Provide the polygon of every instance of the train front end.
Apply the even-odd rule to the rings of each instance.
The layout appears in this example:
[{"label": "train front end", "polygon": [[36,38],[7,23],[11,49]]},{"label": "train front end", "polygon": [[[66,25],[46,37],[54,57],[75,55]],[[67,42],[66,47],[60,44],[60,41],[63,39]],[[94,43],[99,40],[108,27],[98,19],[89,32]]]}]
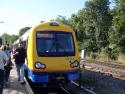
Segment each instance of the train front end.
[{"label": "train front end", "polygon": [[67,81],[74,80],[79,80],[80,74],[80,59],[78,49],[77,38],[76,40],[75,32],[69,27],[59,23],[55,22],[49,22],[45,23],[42,23],[36,26],[30,33],[28,41],[27,55],[28,63],[27,70],[28,68],[28,76],[31,80],[32,82],[39,83],[47,83],[59,80],[63,80]]}]

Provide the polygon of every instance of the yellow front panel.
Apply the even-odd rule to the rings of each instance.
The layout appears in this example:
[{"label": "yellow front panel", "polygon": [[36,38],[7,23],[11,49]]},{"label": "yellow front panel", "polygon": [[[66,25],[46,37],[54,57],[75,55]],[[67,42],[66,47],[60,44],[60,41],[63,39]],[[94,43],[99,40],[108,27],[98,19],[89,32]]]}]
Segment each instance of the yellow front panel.
[{"label": "yellow front panel", "polygon": [[[33,28],[30,33],[29,35],[28,46],[27,54],[28,62],[28,68],[34,71],[61,71],[66,70],[79,69],[79,67],[73,68],[70,67],[70,61],[73,62],[76,60],[79,62],[80,60],[78,50],[78,45],[76,39],[75,34],[73,30],[67,26],[65,26],[61,24],[61,25],[56,27],[56,26],[53,27],[48,25],[51,23],[46,23],[44,24],[40,24]],[[74,41],[75,52],[75,56],[71,56],[57,57],[38,57],[38,56],[36,48],[36,31],[57,31],[57,32],[59,31],[72,32]],[[39,61],[46,65],[46,69],[36,69],[35,66],[34,67],[36,61]]]},{"label": "yellow front panel", "polygon": [[[72,68],[70,67],[70,61],[67,59],[67,57],[54,57],[53,58],[52,57],[51,58],[50,57],[48,58],[48,57],[42,57],[38,59],[36,58],[36,62],[38,60],[38,61],[41,61],[43,64],[46,64],[46,69],[44,70],[44,69],[39,69],[37,71],[64,71],[64,70],[72,70],[72,69],[78,69],[78,68]],[[75,58],[73,60],[71,60],[71,62],[73,62],[76,60]],[[69,58],[69,57],[68,58]],[[72,57],[73,58],[73,57]]]}]

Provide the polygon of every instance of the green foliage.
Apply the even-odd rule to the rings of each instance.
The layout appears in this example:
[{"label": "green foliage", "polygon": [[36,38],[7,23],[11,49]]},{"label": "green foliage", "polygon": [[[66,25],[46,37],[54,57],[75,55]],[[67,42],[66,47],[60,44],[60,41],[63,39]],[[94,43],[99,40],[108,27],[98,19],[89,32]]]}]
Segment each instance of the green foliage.
[{"label": "green foliage", "polygon": [[55,21],[60,22],[67,25],[70,25],[70,23],[68,19],[67,20],[65,16],[58,15],[58,16],[55,20]]},{"label": "green foliage", "polygon": [[9,34],[5,33],[2,35],[1,36],[3,43],[4,44],[9,43],[11,40],[11,36]]},{"label": "green foliage", "polygon": [[17,41],[18,37],[17,35],[10,35],[6,33],[4,33],[4,34],[0,36],[3,42],[3,44],[12,44],[16,39]]},{"label": "green foliage", "polygon": [[92,59],[96,59],[98,55],[97,53],[91,53],[90,56]]},{"label": "green foliage", "polygon": [[111,24],[111,19],[112,17],[109,12],[109,1],[107,0],[90,0],[92,1],[87,1],[85,5],[85,8],[84,8],[80,10],[79,10],[77,14],[73,14],[71,17],[71,20],[72,26],[78,33],[78,41],[80,41],[82,48],[83,48],[88,51],[91,52],[99,52],[102,50],[100,49],[109,45],[109,39],[108,34],[109,28]]},{"label": "green foliage", "polygon": [[11,43],[15,43],[13,42],[16,41],[18,38],[18,36],[13,34],[12,36],[11,34]]},{"label": "green foliage", "polygon": [[114,0],[116,1],[116,5],[115,9],[116,13],[115,11],[116,15],[114,16],[113,17],[112,24],[113,22],[111,29],[110,36],[111,44],[116,44],[117,47],[120,48],[121,53],[124,53],[125,55],[125,1],[123,0]]},{"label": "green foliage", "polygon": [[117,60],[120,53],[124,53],[125,55],[125,0],[114,0],[115,2],[115,7],[112,9],[109,8],[109,4],[110,4],[109,0],[90,0],[85,2],[85,7],[78,11],[78,13],[74,14],[72,14],[70,19],[66,19],[66,17],[64,16],[60,16],[55,20],[59,21],[63,22],[63,23],[71,26],[78,34],[78,42],[80,50],[84,49],[88,53],[90,53],[90,57],[94,58],[95,59],[100,53],[105,52],[105,53],[110,59]]},{"label": "green foliage", "polygon": [[20,28],[19,35],[18,33],[19,37],[29,30],[31,27],[25,27],[21,29]]},{"label": "green foliage", "polygon": [[117,60],[119,55],[120,50],[119,52],[120,49],[116,46],[112,47],[110,47],[108,48],[107,46],[106,51],[106,52],[109,58],[113,60]]}]

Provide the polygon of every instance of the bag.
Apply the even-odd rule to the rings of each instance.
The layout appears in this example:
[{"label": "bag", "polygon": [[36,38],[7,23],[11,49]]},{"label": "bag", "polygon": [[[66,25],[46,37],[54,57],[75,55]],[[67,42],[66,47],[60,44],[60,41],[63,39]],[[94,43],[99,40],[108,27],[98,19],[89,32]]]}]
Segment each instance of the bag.
[{"label": "bag", "polygon": [[4,69],[7,70],[11,70],[13,65],[11,60],[9,60],[7,65],[4,66]]}]

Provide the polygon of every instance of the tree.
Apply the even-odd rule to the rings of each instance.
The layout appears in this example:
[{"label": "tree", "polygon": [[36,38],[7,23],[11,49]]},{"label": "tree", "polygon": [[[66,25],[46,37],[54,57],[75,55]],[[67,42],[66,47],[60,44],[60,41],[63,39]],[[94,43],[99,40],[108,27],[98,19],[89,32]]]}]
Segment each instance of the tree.
[{"label": "tree", "polygon": [[111,16],[109,12],[109,0],[93,0],[86,2],[86,9],[89,17],[90,14],[90,23],[92,23],[95,27],[96,39],[98,48],[104,48],[109,45],[108,35],[109,27],[111,24]]},{"label": "tree", "polygon": [[115,0],[116,2],[115,12],[116,14],[113,18],[112,22],[113,22],[111,29],[110,35],[110,39],[113,46],[115,44],[117,48],[120,48],[121,53],[125,53],[125,0]]},{"label": "tree", "polygon": [[4,34],[0,36],[3,42],[3,44],[11,44],[18,39],[18,36],[16,35],[10,35],[6,33],[4,33]]},{"label": "tree", "polygon": [[1,34],[2,41],[3,39],[3,44],[6,44],[10,42],[11,40],[11,36],[9,34],[5,33],[2,35]]},{"label": "tree", "polygon": [[2,40],[3,44],[10,44],[10,45],[19,38],[17,37],[19,36],[12,34],[14,35],[10,35],[6,33],[4,33],[4,34],[0,36]]},{"label": "tree", "polygon": [[109,39],[108,34],[109,28],[111,24],[111,16],[109,10],[109,0],[90,0],[92,1],[87,1],[85,4],[85,8],[84,8],[80,10],[79,10],[77,14],[73,14],[71,17],[71,24],[73,28],[75,28],[78,33],[78,37],[80,44],[81,47],[82,45],[82,49],[85,49],[90,52],[101,52],[101,48],[104,48],[109,45]]},{"label": "tree", "polygon": [[16,41],[18,39],[18,35],[13,35],[15,34],[11,35],[11,43],[15,43],[13,42]]},{"label": "tree", "polygon": [[25,27],[21,29],[20,30],[18,36],[20,37],[22,35],[30,29],[32,27]]},{"label": "tree", "polygon": [[70,20],[65,17],[66,16],[59,15],[58,16],[55,20],[55,21],[60,22],[67,25],[70,25]]},{"label": "tree", "polygon": [[[83,41],[84,38],[85,40],[85,31],[84,33],[85,29],[85,26],[84,28],[83,21],[84,20],[81,16],[83,15],[77,14],[78,15],[72,14],[70,21],[70,24],[72,27],[77,33],[78,37],[78,41],[82,43]],[[80,12],[83,12],[81,9]]]}]

